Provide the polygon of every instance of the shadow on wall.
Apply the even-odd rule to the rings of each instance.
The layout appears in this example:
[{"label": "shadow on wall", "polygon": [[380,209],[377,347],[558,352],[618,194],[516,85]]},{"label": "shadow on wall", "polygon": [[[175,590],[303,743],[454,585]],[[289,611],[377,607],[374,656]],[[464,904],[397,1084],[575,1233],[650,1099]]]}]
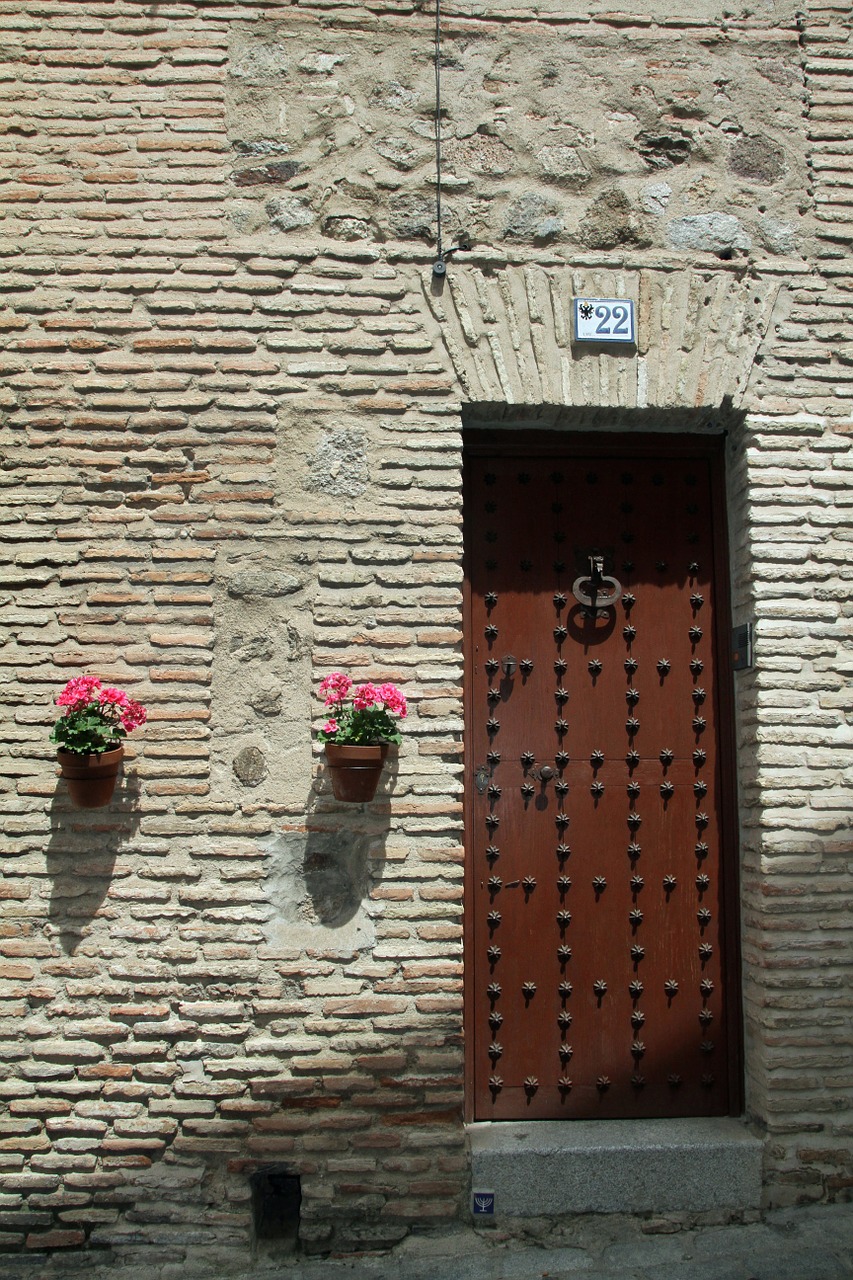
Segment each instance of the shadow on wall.
[{"label": "shadow on wall", "polygon": [[389,830],[388,800],[395,789],[398,771],[396,753],[388,758],[375,800],[367,804],[345,804],[334,800],[326,770],[318,776],[308,798],[309,830],[282,831],[268,843],[270,900],[276,912],[269,926],[270,943],[303,948],[329,946],[357,949],[372,945],[375,936],[370,904],[370,890],[381,881],[385,846]]},{"label": "shadow on wall", "polygon": [[46,852],[46,866],[51,885],[49,914],[64,952],[72,956],[87,934],[89,926],[103,904],[115,874],[115,862],[119,850],[135,836],[142,816],[139,807],[139,783],[136,775],[122,773],[113,799],[109,805],[95,810],[78,809],[72,806],[64,782],[59,777],[49,810],[50,837]]}]

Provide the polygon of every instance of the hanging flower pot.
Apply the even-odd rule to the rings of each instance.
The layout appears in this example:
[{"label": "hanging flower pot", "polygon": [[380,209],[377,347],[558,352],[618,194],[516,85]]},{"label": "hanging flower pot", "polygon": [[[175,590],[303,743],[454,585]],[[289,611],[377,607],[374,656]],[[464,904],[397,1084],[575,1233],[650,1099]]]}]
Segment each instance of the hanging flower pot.
[{"label": "hanging flower pot", "polygon": [[60,750],[57,754],[61,775],[65,780],[72,804],[80,808],[92,809],[106,806],[111,801],[124,752],[120,744],[115,748],[99,754],[84,755]]},{"label": "hanging flower pot", "polygon": [[383,766],[388,753],[388,744],[364,746],[343,745],[327,742],[324,747],[334,796],[337,800],[348,802],[367,802],[373,799],[380,779]]},{"label": "hanging flower pot", "polygon": [[367,682],[354,687],[351,678],[341,672],[333,672],[320,683],[319,692],[330,712],[329,718],[318,734],[325,747],[326,758],[335,798],[347,802],[369,802],[375,794],[390,742],[400,744],[401,738],[396,722],[407,715],[407,703],[402,693],[391,682],[378,685]]}]

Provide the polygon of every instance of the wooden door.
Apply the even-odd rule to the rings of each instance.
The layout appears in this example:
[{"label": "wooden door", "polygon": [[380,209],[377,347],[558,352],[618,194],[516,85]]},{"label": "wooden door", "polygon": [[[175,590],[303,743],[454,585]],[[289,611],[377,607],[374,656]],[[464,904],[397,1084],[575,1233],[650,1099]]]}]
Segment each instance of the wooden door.
[{"label": "wooden door", "polygon": [[479,432],[467,447],[465,503],[467,572],[467,835],[466,984],[470,1114],[477,1119],[721,1115],[739,1107],[738,1022],[733,795],[725,657],[727,587],[716,442],[658,437],[613,441],[513,436],[499,451]]}]

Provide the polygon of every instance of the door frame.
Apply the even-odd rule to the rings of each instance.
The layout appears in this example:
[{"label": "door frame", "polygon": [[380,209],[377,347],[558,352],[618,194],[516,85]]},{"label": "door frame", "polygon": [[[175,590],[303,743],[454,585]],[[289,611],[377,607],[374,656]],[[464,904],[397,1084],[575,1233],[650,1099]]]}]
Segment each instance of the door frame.
[{"label": "door frame", "polygon": [[494,427],[485,424],[463,428],[462,482],[463,542],[463,685],[464,715],[463,834],[464,864],[463,965],[465,1066],[464,1071],[464,1112],[466,1123],[474,1120],[473,1036],[467,1034],[474,1004],[473,913],[467,908],[473,899],[475,871],[470,843],[473,826],[473,773],[475,765],[470,730],[473,719],[473,639],[471,621],[470,550],[469,525],[466,510],[470,490],[469,459],[475,456],[557,456],[568,462],[591,456],[610,456],[621,461],[631,457],[697,458],[708,462],[712,493],[713,575],[720,592],[715,596],[714,637],[719,718],[718,739],[721,816],[721,868],[726,919],[725,945],[727,1010],[729,1115],[742,1115],[744,1102],[744,1050],[740,932],[740,859],[737,790],[735,710],[731,641],[732,635],[730,569],[725,478],[725,433],[710,435],[643,432],[590,432]]}]

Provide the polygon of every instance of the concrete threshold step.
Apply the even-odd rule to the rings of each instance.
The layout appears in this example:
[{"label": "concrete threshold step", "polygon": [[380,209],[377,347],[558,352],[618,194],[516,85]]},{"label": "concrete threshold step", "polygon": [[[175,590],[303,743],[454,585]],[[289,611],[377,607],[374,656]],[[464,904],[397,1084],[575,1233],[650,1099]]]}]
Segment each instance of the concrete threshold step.
[{"label": "concrete threshold step", "polygon": [[727,1118],[681,1118],[662,1120],[626,1120],[478,1123],[466,1126],[471,1148],[473,1190],[495,1193],[494,1216],[536,1216],[542,1214],[659,1212],[758,1208],[761,1202],[763,1142],[751,1133],[742,1120]]}]

